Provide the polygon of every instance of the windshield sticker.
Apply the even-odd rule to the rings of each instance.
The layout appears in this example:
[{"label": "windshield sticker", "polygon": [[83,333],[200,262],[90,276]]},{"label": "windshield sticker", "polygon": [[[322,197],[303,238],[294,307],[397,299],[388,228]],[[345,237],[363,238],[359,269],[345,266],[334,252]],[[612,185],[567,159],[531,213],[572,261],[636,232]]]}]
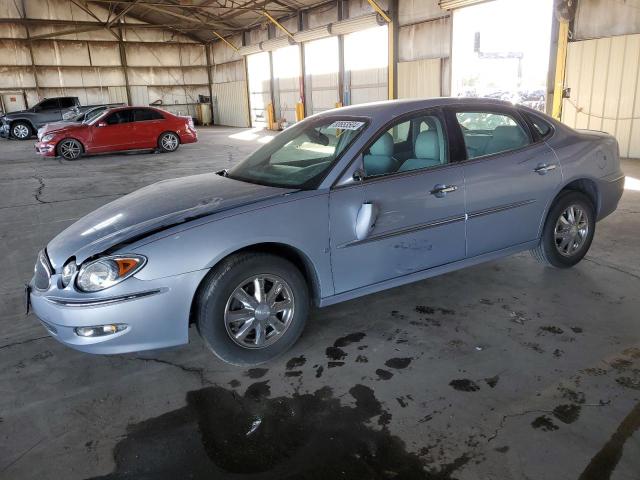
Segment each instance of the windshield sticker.
[{"label": "windshield sticker", "polygon": [[358,130],[366,123],[357,121],[335,121],[330,125],[326,128],[332,129],[353,130]]}]

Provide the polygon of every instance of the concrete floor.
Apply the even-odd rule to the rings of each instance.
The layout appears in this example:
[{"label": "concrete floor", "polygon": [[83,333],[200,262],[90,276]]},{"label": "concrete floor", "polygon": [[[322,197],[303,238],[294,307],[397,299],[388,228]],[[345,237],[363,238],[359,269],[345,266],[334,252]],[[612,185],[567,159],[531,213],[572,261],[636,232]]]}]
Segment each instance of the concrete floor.
[{"label": "concrete floor", "polygon": [[[37,251],[66,226],[95,208],[137,188],[162,179],[216,170],[233,164],[258,144],[251,134],[238,135],[239,129],[200,129],[200,143],[182,147],[176,154],[125,154],[86,158],[73,163],[36,157],[31,142],[0,141],[0,257],[4,261],[0,287],[0,477],[4,479],[159,478],[269,478],[594,479],[637,480],[640,476],[640,253],[640,181],[630,182],[617,212],[600,223],[587,260],[566,272],[543,268],[523,254],[314,312],[299,343],[283,358],[261,369],[243,370],[220,363],[206,349],[193,328],[189,345],[174,349],[117,356],[92,356],[65,348],[49,337],[33,315],[23,316],[22,283],[30,277]],[[640,179],[640,162],[624,161],[626,175]]]}]

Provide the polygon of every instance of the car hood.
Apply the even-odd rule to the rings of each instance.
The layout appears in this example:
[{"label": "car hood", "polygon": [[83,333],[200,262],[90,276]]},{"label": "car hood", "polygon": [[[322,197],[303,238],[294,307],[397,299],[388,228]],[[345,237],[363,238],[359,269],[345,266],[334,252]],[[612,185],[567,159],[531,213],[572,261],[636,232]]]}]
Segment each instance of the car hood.
[{"label": "car hood", "polygon": [[293,190],[258,185],[230,179],[215,173],[209,173],[162,181],[135,191],[101,207],[77,221],[54,238],[47,246],[47,252],[54,268],[59,268],[73,255],[79,263],[116,245],[204,216],[289,193]]},{"label": "car hood", "polygon": [[18,117],[26,113],[33,113],[33,110],[29,109],[25,109],[25,110],[14,111],[3,114],[5,115],[0,115],[1,116],[3,116],[8,119],[11,119],[15,117]]},{"label": "car hood", "polygon": [[80,122],[58,121],[60,122],[55,122],[46,124],[40,128],[38,132],[40,137],[50,133],[54,133],[66,129],[70,127],[78,127],[84,125]]}]

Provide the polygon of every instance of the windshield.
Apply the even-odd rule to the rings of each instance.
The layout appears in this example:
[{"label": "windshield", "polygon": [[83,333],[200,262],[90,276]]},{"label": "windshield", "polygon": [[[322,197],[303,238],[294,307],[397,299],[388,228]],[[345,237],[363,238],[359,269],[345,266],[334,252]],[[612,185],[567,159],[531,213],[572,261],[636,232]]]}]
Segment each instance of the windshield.
[{"label": "windshield", "polygon": [[351,144],[359,135],[366,126],[366,120],[332,116],[306,120],[287,129],[275,137],[267,144],[260,148],[226,174],[231,178],[254,183],[285,188],[313,188],[318,181],[322,179],[334,162]]},{"label": "windshield", "polygon": [[89,111],[84,114],[85,118],[84,117],[83,123],[88,123],[102,114],[105,110],[106,109],[95,109]]}]

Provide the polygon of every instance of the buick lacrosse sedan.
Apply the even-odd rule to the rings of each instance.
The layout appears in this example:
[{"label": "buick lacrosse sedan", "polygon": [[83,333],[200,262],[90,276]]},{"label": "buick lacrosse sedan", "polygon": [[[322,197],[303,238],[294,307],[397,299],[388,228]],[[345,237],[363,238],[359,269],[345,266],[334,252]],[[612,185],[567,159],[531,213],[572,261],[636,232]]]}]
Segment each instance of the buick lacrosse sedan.
[{"label": "buick lacrosse sedan", "polygon": [[140,189],[94,211],[59,234],[38,254],[34,276],[27,288],[27,301],[52,336],[69,346],[90,353],[119,353],[186,344],[190,323],[194,323],[210,349],[223,360],[240,366],[266,362],[290,348],[302,333],[310,307],[322,307],[527,250],[544,264],[562,268],[574,265],[584,257],[593,239],[596,222],[615,211],[623,190],[624,177],[620,167],[616,139],[603,133],[573,130],[536,111],[495,100],[463,99],[393,101],[343,108],[314,115],[281,133],[232,169],[164,181]]}]

